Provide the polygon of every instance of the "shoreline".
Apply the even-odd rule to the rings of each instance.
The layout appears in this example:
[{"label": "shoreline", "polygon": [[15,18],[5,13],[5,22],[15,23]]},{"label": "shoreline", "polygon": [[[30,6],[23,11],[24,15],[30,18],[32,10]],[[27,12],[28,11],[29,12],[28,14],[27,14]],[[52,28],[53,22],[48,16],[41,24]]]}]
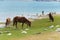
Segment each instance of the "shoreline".
[{"label": "shoreline", "polygon": [[[48,18],[48,15],[47,14],[43,15],[38,15],[34,14],[36,15],[28,15],[31,17],[25,16],[23,17],[26,17],[28,20],[33,21],[36,19],[41,19]],[[58,13],[59,14],[55,13],[57,14],[53,14],[53,16],[57,16],[55,15],[59,16],[60,14]],[[5,23],[5,21],[0,21],[0,23]],[[11,19],[12,21],[13,16]],[[6,19],[6,18],[5,17],[5,19]]]}]

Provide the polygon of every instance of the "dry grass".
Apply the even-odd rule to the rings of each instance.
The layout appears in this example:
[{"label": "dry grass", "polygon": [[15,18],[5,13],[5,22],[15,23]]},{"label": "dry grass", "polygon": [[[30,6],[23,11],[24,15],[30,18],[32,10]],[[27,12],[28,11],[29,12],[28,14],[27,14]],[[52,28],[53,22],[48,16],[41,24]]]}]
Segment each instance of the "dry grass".
[{"label": "dry grass", "polygon": [[37,34],[29,36],[22,38],[14,38],[11,40],[60,40],[60,32],[46,32],[48,33]]}]

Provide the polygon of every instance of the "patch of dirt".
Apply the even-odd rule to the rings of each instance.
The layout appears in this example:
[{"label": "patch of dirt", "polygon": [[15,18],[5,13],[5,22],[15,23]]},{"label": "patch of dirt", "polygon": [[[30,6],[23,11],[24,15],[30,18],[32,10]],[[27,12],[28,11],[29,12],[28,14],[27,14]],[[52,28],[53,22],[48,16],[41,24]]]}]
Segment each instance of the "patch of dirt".
[{"label": "patch of dirt", "polygon": [[22,38],[19,38],[15,39],[15,38],[12,40],[60,40],[60,32],[45,32],[47,33],[37,34],[33,35]]}]

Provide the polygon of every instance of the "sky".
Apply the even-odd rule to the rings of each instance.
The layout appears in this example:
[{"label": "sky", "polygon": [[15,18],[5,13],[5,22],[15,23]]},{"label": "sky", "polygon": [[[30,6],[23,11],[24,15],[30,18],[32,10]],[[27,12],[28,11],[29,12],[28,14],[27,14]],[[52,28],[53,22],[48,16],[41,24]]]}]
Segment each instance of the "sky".
[{"label": "sky", "polygon": [[33,1],[60,1],[60,0],[0,0],[1,1],[26,1],[24,2]]}]

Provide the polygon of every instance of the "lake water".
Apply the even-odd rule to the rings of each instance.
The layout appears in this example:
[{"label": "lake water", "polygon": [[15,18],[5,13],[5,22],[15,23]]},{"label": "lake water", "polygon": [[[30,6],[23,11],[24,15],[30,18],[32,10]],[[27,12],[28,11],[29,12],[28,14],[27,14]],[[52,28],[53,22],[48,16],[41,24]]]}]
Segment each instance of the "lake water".
[{"label": "lake water", "polygon": [[0,24],[0,28],[4,28],[5,26],[5,24]]},{"label": "lake water", "polygon": [[1,22],[5,21],[5,19],[9,17],[12,18],[15,16],[19,15],[19,16],[23,14],[23,15],[27,17],[27,16],[30,17],[32,17],[28,15],[37,14],[35,13],[41,14],[42,11],[44,11],[46,15],[48,12],[60,12],[60,2],[26,2],[14,1],[0,1],[0,21],[3,21]]}]

